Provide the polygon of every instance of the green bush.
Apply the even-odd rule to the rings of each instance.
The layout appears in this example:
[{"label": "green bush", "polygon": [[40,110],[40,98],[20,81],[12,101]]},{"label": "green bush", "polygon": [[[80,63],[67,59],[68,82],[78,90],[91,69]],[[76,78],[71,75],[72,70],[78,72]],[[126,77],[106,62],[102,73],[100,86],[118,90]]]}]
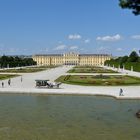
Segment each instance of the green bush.
[{"label": "green bush", "polygon": [[130,70],[131,70],[131,66],[133,66],[133,70],[139,72],[140,72],[140,62],[128,62],[126,63],[125,64],[125,69]]},{"label": "green bush", "polygon": [[140,72],[140,58],[137,53],[138,52],[133,51],[129,56],[128,58],[128,56],[118,57],[118,58],[105,61],[105,65],[110,65],[111,67],[115,66],[113,67],[118,68],[120,65],[120,68],[124,68],[122,67],[125,66],[125,69],[130,70],[131,70],[131,67],[133,67],[133,70],[139,72]]}]

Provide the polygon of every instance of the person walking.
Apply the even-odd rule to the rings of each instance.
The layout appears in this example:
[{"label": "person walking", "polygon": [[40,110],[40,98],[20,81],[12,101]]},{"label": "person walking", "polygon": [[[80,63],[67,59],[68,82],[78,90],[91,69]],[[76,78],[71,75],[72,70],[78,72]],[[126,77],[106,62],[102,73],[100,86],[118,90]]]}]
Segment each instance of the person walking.
[{"label": "person walking", "polygon": [[11,79],[8,80],[8,84],[10,87],[11,81]]},{"label": "person walking", "polygon": [[21,83],[23,79],[22,80],[22,75],[21,78]]},{"label": "person walking", "polygon": [[4,82],[2,82],[2,89],[4,86]]},{"label": "person walking", "polygon": [[124,89],[120,88],[119,96],[123,96],[123,90]]}]

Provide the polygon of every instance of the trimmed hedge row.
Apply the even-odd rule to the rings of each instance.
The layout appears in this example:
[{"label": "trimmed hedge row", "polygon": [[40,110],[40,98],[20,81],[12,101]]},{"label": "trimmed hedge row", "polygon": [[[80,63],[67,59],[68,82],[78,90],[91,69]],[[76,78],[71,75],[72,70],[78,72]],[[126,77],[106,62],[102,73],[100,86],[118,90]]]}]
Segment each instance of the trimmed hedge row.
[{"label": "trimmed hedge row", "polygon": [[130,70],[131,70],[131,66],[133,66],[133,71],[140,72],[140,62],[127,62],[123,64],[120,64],[119,62],[106,62],[105,65],[110,65],[112,68],[114,64],[115,69],[116,67],[117,69],[120,65],[120,69],[121,67],[122,69],[124,64],[125,68],[125,69]]},{"label": "trimmed hedge row", "polygon": [[140,62],[128,62],[126,63],[125,64],[125,69],[130,70],[131,70],[131,66],[133,66],[133,70],[139,72],[140,72]]}]

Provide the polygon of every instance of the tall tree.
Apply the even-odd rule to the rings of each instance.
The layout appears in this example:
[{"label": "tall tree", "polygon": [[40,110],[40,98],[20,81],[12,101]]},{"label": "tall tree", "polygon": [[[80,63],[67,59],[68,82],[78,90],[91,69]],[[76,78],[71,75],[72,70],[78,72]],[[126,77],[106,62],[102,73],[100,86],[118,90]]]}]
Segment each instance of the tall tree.
[{"label": "tall tree", "polygon": [[140,0],[118,0],[120,1],[119,4],[122,8],[125,8],[132,9],[132,12],[136,15],[140,15]]},{"label": "tall tree", "polygon": [[138,62],[139,57],[137,53],[138,52],[132,51],[134,52],[131,52],[130,56],[129,54],[128,62]]},{"label": "tall tree", "polygon": [[9,56],[5,56],[5,55],[1,57],[0,58],[0,67],[4,67],[11,66],[9,67],[23,66],[36,65],[36,62],[31,58],[21,58],[17,56],[15,57]]},{"label": "tall tree", "polygon": [[123,63],[122,64],[126,62],[127,62],[128,58],[128,56],[124,56],[121,58],[121,62],[119,63]]}]

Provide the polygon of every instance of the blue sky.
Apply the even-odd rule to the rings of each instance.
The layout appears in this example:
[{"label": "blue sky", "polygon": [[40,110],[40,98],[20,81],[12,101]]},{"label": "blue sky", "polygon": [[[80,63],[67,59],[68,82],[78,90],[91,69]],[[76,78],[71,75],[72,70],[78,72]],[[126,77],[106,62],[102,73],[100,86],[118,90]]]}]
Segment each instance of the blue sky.
[{"label": "blue sky", "polygon": [[82,53],[107,53],[115,55],[113,56],[127,55],[133,50],[139,51],[140,47],[140,16],[134,16],[130,10],[123,10],[118,6],[119,0],[66,0],[0,0],[0,55],[4,54],[8,55],[23,54],[29,55],[34,54],[62,53],[70,51]]}]

